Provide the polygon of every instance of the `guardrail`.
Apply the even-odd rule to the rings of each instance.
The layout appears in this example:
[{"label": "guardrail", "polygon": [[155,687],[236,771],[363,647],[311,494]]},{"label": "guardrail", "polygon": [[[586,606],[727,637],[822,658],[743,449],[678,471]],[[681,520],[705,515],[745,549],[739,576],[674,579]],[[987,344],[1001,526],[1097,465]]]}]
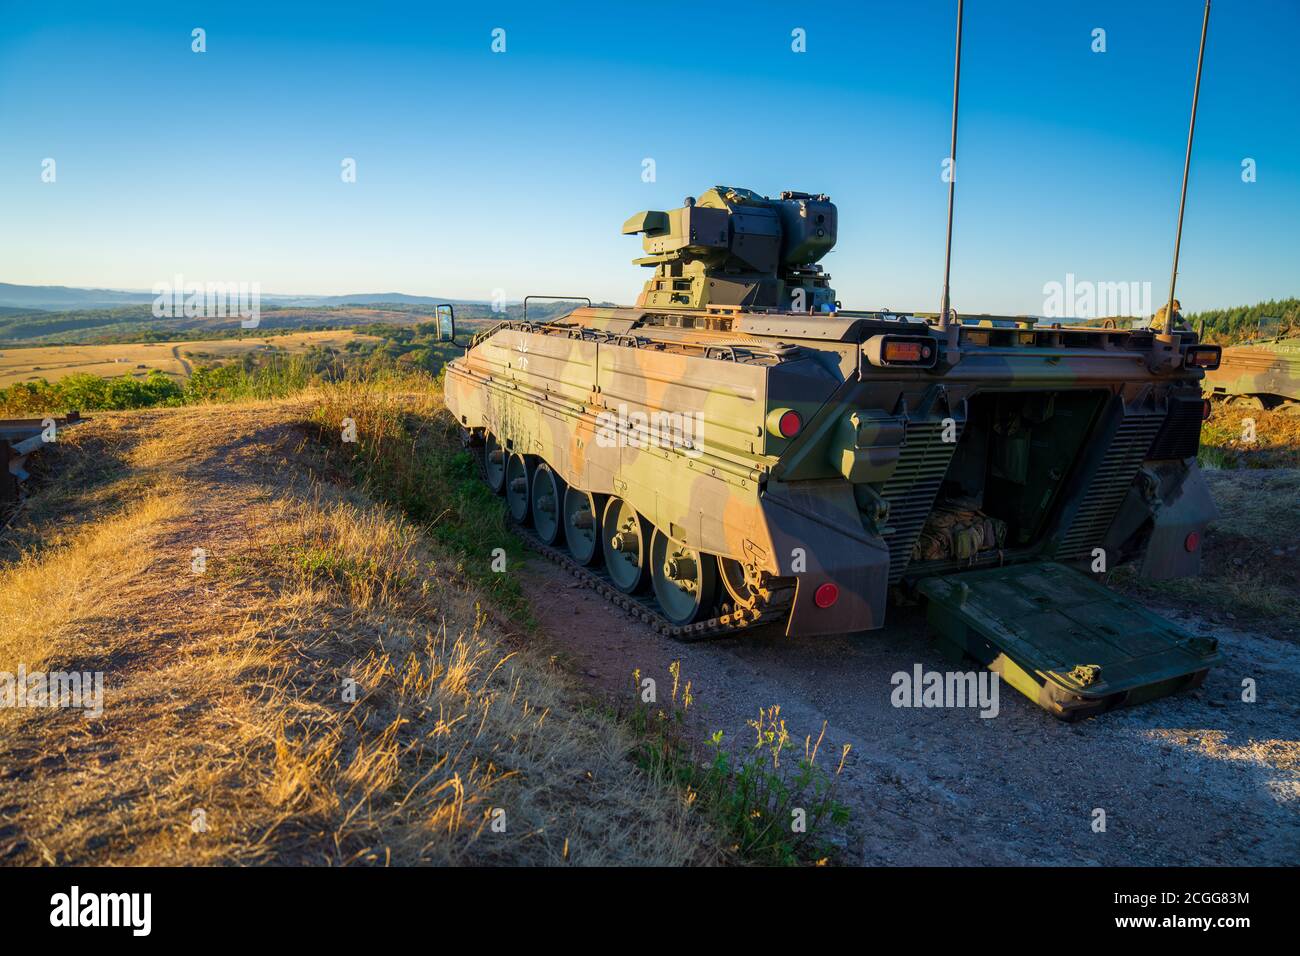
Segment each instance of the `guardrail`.
[{"label": "guardrail", "polygon": [[29,455],[50,443],[50,434],[56,436],[61,429],[85,421],[78,412],[72,411],[67,416],[24,419],[0,419],[0,462],[5,466],[0,473],[0,507],[15,504],[21,498],[21,483],[29,477],[25,467]]}]

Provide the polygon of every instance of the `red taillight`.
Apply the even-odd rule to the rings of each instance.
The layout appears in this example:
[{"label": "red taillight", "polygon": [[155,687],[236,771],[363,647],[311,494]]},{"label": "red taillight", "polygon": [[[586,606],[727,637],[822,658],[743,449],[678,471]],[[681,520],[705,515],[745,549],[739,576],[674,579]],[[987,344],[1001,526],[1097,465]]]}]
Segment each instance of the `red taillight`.
[{"label": "red taillight", "polygon": [[1212,402],[1208,399],[1203,399],[1201,416],[1203,421],[1208,421],[1212,414]]},{"label": "red taillight", "polygon": [[905,366],[931,368],[937,363],[937,345],[930,336],[905,336],[890,334],[881,334],[869,337],[863,345],[864,357],[874,366]]},{"label": "red taillight", "polygon": [[782,414],[778,423],[778,429],[782,437],[787,438],[793,438],[798,434],[802,426],[802,420],[800,415],[796,411],[790,410]]},{"label": "red taillight", "polygon": [[922,351],[923,347],[920,343],[909,341],[894,341],[886,344],[883,353],[885,360],[889,362],[920,362],[923,356]]},{"label": "red taillight", "polygon": [[1192,553],[1198,550],[1200,543],[1200,536],[1198,532],[1191,532],[1186,536],[1184,545],[1187,552]]},{"label": "red taillight", "polygon": [[820,608],[828,608],[838,601],[839,592],[836,584],[828,582],[818,587],[814,595],[814,603]]}]

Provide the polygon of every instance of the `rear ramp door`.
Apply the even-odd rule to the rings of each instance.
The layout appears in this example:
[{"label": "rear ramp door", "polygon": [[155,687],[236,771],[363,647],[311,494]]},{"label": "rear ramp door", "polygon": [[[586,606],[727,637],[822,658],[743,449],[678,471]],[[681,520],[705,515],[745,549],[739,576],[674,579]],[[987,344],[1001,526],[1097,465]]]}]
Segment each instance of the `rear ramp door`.
[{"label": "rear ramp door", "polygon": [[924,579],[917,585],[928,600],[928,622],[952,648],[978,660],[1022,693],[1061,719],[1072,720],[1199,686],[1210,667],[1222,661],[1215,639],[1190,635],[1172,623],[1067,566],[1052,562],[1036,562]]}]

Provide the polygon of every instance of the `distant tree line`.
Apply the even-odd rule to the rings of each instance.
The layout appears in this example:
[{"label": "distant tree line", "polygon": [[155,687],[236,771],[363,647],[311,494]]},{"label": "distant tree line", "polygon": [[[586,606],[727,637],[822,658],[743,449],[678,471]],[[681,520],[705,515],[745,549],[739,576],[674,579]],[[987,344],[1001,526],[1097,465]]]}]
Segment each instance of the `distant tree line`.
[{"label": "distant tree line", "polygon": [[233,401],[248,398],[276,398],[293,394],[315,381],[333,380],[347,373],[340,357],[319,349],[300,353],[248,353],[239,360],[218,364],[197,366],[188,380],[180,381],[155,368],[139,378],[131,375],[109,378],[79,372],[54,382],[38,379],[0,388],[0,415],[12,417],[36,415],[50,412],[112,410],[175,406],[205,402]]},{"label": "distant tree line", "polygon": [[[1300,299],[1288,298],[1280,300],[1270,300],[1252,305],[1182,314],[1184,319],[1194,329],[1204,328],[1205,341],[1218,344],[1234,344],[1254,338],[1262,318],[1279,319],[1279,323],[1271,323],[1262,331],[1269,336],[1290,331],[1291,336],[1300,335]],[[1114,322],[1114,327],[1122,329],[1146,325],[1149,320],[1130,316],[1115,316],[1083,323],[1093,327]]]},{"label": "distant tree line", "polygon": [[1288,298],[1281,300],[1270,300],[1249,306],[1241,306],[1228,309],[1210,310],[1184,315],[1193,328],[1200,328],[1203,321],[1207,340],[1215,343],[1228,344],[1244,341],[1254,337],[1261,318],[1268,317],[1280,318],[1280,330],[1292,329],[1294,333],[1300,334],[1300,299]]},{"label": "distant tree line", "polygon": [[113,410],[284,397],[294,394],[314,383],[354,378],[368,380],[407,372],[433,377],[459,348],[433,340],[433,326],[423,328],[390,326],[381,327],[389,337],[350,341],[345,349],[315,348],[293,353],[280,349],[247,352],[232,361],[197,365],[188,379],[181,381],[155,369],[142,376],[128,375],[108,379],[88,373],[76,373],[54,382],[41,378],[0,388],[0,417],[32,416],[49,412]]},{"label": "distant tree line", "polygon": [[448,360],[464,351],[452,343],[439,340],[436,323],[426,322],[408,326],[402,326],[380,323],[358,326],[353,329],[359,335],[372,337],[378,340],[352,339],[345,346],[345,351],[361,359],[369,370],[377,371],[389,366],[419,369],[436,376]]}]

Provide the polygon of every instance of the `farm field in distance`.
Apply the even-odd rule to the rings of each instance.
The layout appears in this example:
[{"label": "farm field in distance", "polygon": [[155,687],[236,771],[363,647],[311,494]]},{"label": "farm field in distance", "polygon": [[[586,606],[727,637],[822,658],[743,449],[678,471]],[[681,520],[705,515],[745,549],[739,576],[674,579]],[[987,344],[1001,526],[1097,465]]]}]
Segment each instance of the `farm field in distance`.
[{"label": "farm field in distance", "polygon": [[142,377],[155,369],[181,381],[187,380],[195,366],[237,359],[249,352],[280,351],[295,353],[327,348],[342,349],[350,342],[377,342],[377,338],[347,330],[307,332],[238,338],[174,342],[24,347],[0,347],[0,388],[23,382],[41,379],[54,382],[77,373],[86,373],[103,377],[133,376]]}]

